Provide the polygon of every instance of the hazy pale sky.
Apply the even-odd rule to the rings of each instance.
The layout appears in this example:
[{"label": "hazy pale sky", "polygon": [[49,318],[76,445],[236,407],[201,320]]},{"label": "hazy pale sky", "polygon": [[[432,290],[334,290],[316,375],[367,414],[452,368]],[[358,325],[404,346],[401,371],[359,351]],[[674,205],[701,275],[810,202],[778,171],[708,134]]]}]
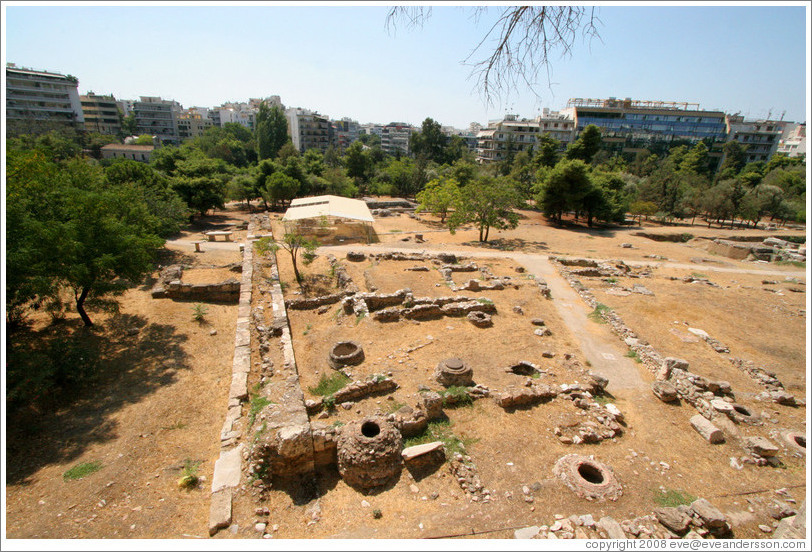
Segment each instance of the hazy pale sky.
[{"label": "hazy pale sky", "polygon": [[536,93],[519,87],[505,103],[487,107],[471,76],[471,67],[462,64],[499,15],[500,7],[495,5],[475,20],[471,7],[433,6],[430,19],[419,29],[400,24],[394,32],[386,31],[386,4],[303,5],[245,2],[240,5],[146,2],[84,5],[3,2],[4,61],[31,68],[76,75],[80,93],[112,94],[120,100],[154,95],[179,101],[185,107],[215,105],[278,94],[286,106],[306,107],[334,118],[350,117],[362,123],[403,121],[417,125],[426,117],[463,129],[472,121],[483,123],[509,112],[532,118],[544,107],[562,109],[571,97],[611,97],[699,103],[701,108],[738,112],[752,118],[771,117],[806,122],[808,103],[809,2],[791,2],[786,5],[661,5],[596,3],[599,38],[587,43],[579,38],[569,56],[553,58],[549,86],[543,73]]}]

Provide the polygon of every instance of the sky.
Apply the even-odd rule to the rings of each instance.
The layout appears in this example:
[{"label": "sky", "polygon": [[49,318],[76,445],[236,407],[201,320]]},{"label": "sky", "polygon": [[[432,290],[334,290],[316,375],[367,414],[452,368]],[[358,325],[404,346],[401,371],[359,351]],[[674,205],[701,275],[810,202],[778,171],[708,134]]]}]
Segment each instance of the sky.
[{"label": "sky", "polygon": [[[418,125],[427,117],[458,129],[500,118],[508,112],[531,118],[545,108],[564,109],[569,98],[625,98],[698,103],[701,109],[718,109],[755,118],[771,117],[805,123],[809,96],[809,2],[741,6],[735,3],[659,5],[596,3],[598,39],[586,40],[579,35],[568,56],[552,55],[549,79],[543,71],[535,88],[519,87],[492,105],[487,105],[466,61],[502,10],[494,4],[476,19],[473,8],[433,5],[430,18],[417,29],[400,22],[394,30],[386,27],[387,5],[372,3],[304,5],[245,2],[240,5],[189,3],[84,4],[3,2],[4,58],[17,66],[75,75],[79,80],[79,93],[113,94],[118,100],[158,95],[191,106],[214,107],[224,102],[279,95],[286,106],[308,108],[335,119],[349,117],[363,123],[400,121]],[[470,60],[480,61],[494,44],[486,41]]]}]

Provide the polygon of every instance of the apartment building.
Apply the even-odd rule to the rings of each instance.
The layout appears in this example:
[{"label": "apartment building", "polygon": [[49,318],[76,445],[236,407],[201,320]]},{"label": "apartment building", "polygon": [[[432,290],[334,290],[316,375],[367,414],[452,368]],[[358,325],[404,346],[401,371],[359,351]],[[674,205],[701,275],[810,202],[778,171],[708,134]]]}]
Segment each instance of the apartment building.
[{"label": "apartment building", "polygon": [[717,110],[702,110],[697,103],[661,101],[647,101],[611,98],[607,99],[574,98],[569,100],[565,110],[575,121],[576,136],[588,125],[592,124],[600,127],[604,144],[613,145],[616,152],[634,153],[645,148],[650,149],[660,147],[665,151],[674,142],[695,143],[702,140],[711,141],[710,156],[718,161],[721,157],[721,145],[728,139],[724,112]]},{"label": "apartment building", "polygon": [[348,147],[353,142],[358,140],[360,132],[360,124],[356,121],[346,117],[339,120],[335,120],[331,121],[333,129],[333,145],[342,151]]},{"label": "apartment building", "polygon": [[206,129],[213,127],[213,121],[208,117],[208,108],[190,108],[179,113],[177,122],[179,140],[186,140],[202,136]]},{"label": "apartment building", "polygon": [[69,128],[80,130],[84,129],[84,116],[78,92],[78,79],[70,75],[18,68],[13,64],[6,64],[6,123],[7,135],[14,135],[26,133],[43,133],[52,130]]},{"label": "apartment building", "polygon": [[737,141],[746,147],[745,153],[747,162],[768,161],[776,153],[784,128],[789,122],[765,120],[746,121],[743,116],[737,114],[733,115],[726,115],[725,120],[726,124],[728,141]]},{"label": "apartment building", "polygon": [[540,116],[533,119],[520,118],[516,114],[508,114],[503,119],[489,121],[488,126],[477,133],[477,161],[481,163],[495,162],[505,159],[509,151],[516,152],[534,150],[541,136],[547,135],[561,142],[563,149],[574,139],[575,122],[565,113],[552,112],[545,108]]},{"label": "apartment building", "polygon": [[806,123],[794,124],[787,125],[777,148],[777,152],[787,155],[789,157],[796,157],[805,156],[806,150]]},{"label": "apartment building", "polygon": [[333,128],[329,118],[312,111],[300,108],[289,108],[285,112],[288,123],[288,133],[291,138],[295,148],[302,153],[309,149],[317,149],[323,152],[327,150],[333,140]]},{"label": "apartment building", "polygon": [[135,114],[137,134],[148,134],[156,137],[164,144],[178,144],[180,140],[178,129],[178,119],[183,107],[178,102],[155,97],[142,96],[139,101],[133,102],[133,110]]},{"label": "apartment building", "polygon": [[89,132],[94,132],[106,135],[119,135],[122,130],[118,103],[112,95],[97,95],[90,91],[87,95],[80,96],[80,100],[82,108],[84,120],[84,128]]},{"label": "apartment building", "polygon": [[411,134],[417,130],[409,124],[401,122],[392,122],[381,128],[381,148],[390,155],[405,154],[409,154],[409,138]]}]

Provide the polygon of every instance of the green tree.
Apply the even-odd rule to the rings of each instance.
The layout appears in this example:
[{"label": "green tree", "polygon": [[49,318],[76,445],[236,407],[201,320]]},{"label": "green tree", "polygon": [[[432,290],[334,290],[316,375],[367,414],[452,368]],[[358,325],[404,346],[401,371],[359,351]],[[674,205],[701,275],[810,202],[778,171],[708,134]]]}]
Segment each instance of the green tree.
[{"label": "green tree", "polygon": [[304,166],[304,170],[309,174],[317,176],[322,176],[325,170],[324,155],[316,149],[310,149],[305,152],[303,160]]},{"label": "green tree", "polygon": [[138,136],[136,140],[133,143],[136,145],[143,145],[150,146],[154,144],[154,141],[152,136],[148,134],[143,134]]},{"label": "green tree", "polygon": [[188,209],[186,204],[173,190],[170,179],[150,166],[143,163],[130,160],[117,160],[105,169],[105,179],[108,185],[115,187],[128,186],[135,186],[139,191],[141,197],[155,221],[154,233],[165,238],[177,233],[180,229],[181,225],[188,217]]},{"label": "green tree", "polygon": [[602,141],[600,128],[595,125],[591,124],[586,126],[577,139],[568,146],[566,153],[566,157],[571,160],[576,159],[584,161],[586,163],[590,163],[595,154],[600,150]]},{"label": "green tree", "polygon": [[281,205],[282,207],[296,196],[300,186],[298,181],[280,170],[271,175],[266,179],[265,190],[263,194],[263,198],[275,207]]},{"label": "green tree", "polygon": [[685,154],[679,166],[681,172],[686,171],[702,175],[708,174],[710,170],[710,162],[709,151],[706,145],[702,142],[698,142],[694,147]]},{"label": "green tree", "polygon": [[513,210],[521,205],[521,199],[512,182],[509,178],[485,176],[477,179],[463,187],[460,192],[460,198],[453,213],[448,217],[448,226],[452,233],[459,227],[470,222],[476,225],[479,231],[479,241],[484,243],[488,240],[490,228],[504,229],[515,228],[518,224],[518,214]]},{"label": "green tree", "polygon": [[538,140],[537,151],[534,161],[537,167],[545,166],[550,168],[554,167],[560,158],[561,142],[547,134],[543,134]]},{"label": "green tree", "polygon": [[354,178],[358,182],[364,183],[368,182],[372,165],[364,146],[361,142],[355,141],[347,149],[343,158],[343,164],[346,169],[347,174],[350,178]]},{"label": "green tree", "polygon": [[[10,222],[9,263],[12,307],[19,311],[21,300],[36,299],[32,294],[56,294],[61,287],[72,289],[77,311],[86,326],[94,325],[85,309],[86,301],[120,293],[131,283],[136,283],[152,270],[154,255],[164,242],[155,232],[159,224],[138,187],[130,184],[111,186],[106,182],[101,168],[92,166],[79,158],[56,166],[41,159],[28,159],[33,162],[27,166],[14,165],[21,170],[8,174],[8,197],[30,209],[25,216],[15,208],[10,210]],[[22,274],[13,274],[19,268],[20,255],[31,255],[34,266]],[[21,240],[17,223],[32,235]]]},{"label": "green tree", "polygon": [[134,112],[130,112],[126,117],[122,117],[122,133],[126,136],[134,136],[137,131],[137,124],[135,114]]},{"label": "green tree", "polygon": [[420,131],[412,133],[409,138],[409,151],[418,159],[422,159],[440,164],[446,162],[446,148],[448,141],[448,137],[443,133],[441,124],[431,118],[426,118],[422,123]]},{"label": "green tree", "polygon": [[255,132],[256,138],[258,159],[260,160],[276,158],[279,151],[289,139],[287,128],[287,120],[284,113],[280,107],[275,105],[269,107],[267,102],[262,102],[256,116],[256,128]]},{"label": "green tree", "polygon": [[638,224],[642,224],[642,217],[645,216],[647,221],[649,216],[653,216],[658,212],[658,208],[656,204],[650,201],[635,201],[630,204],[629,211],[633,216],[638,216]]},{"label": "green tree", "polygon": [[[732,175],[738,174],[746,164],[746,154],[747,146],[737,141],[729,141],[723,147],[724,158],[717,172],[724,173],[728,170],[732,171]],[[724,176],[729,177],[730,173]]]},{"label": "green tree", "polygon": [[553,169],[546,173],[538,188],[536,203],[541,208],[544,215],[553,219],[557,224],[561,224],[563,213],[577,210],[581,207],[583,199],[592,188],[588,167],[585,162],[579,159],[572,160],[562,160]]},{"label": "green tree", "polygon": [[423,190],[415,195],[419,205],[415,212],[422,212],[427,211],[440,216],[440,223],[443,224],[450,209],[458,203],[460,199],[460,188],[458,183],[452,178],[441,177],[428,182]]},{"label": "green tree", "polygon": [[318,246],[317,240],[307,238],[298,232],[284,233],[283,240],[274,243],[274,250],[282,249],[287,250],[291,257],[292,265],[297,282],[301,285],[302,279],[297,263],[299,254],[301,251],[306,255],[312,255]]}]

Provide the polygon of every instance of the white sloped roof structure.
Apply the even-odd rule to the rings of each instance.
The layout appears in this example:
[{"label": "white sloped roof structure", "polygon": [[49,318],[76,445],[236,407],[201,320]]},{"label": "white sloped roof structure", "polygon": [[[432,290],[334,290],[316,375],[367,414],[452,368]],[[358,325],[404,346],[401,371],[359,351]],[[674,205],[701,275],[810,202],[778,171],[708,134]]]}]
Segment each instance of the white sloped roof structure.
[{"label": "white sloped roof structure", "polygon": [[336,217],[367,222],[374,222],[372,215],[364,201],[332,195],[318,196],[294,199],[281,220],[286,221],[294,221],[303,219],[316,218],[324,216]]}]

